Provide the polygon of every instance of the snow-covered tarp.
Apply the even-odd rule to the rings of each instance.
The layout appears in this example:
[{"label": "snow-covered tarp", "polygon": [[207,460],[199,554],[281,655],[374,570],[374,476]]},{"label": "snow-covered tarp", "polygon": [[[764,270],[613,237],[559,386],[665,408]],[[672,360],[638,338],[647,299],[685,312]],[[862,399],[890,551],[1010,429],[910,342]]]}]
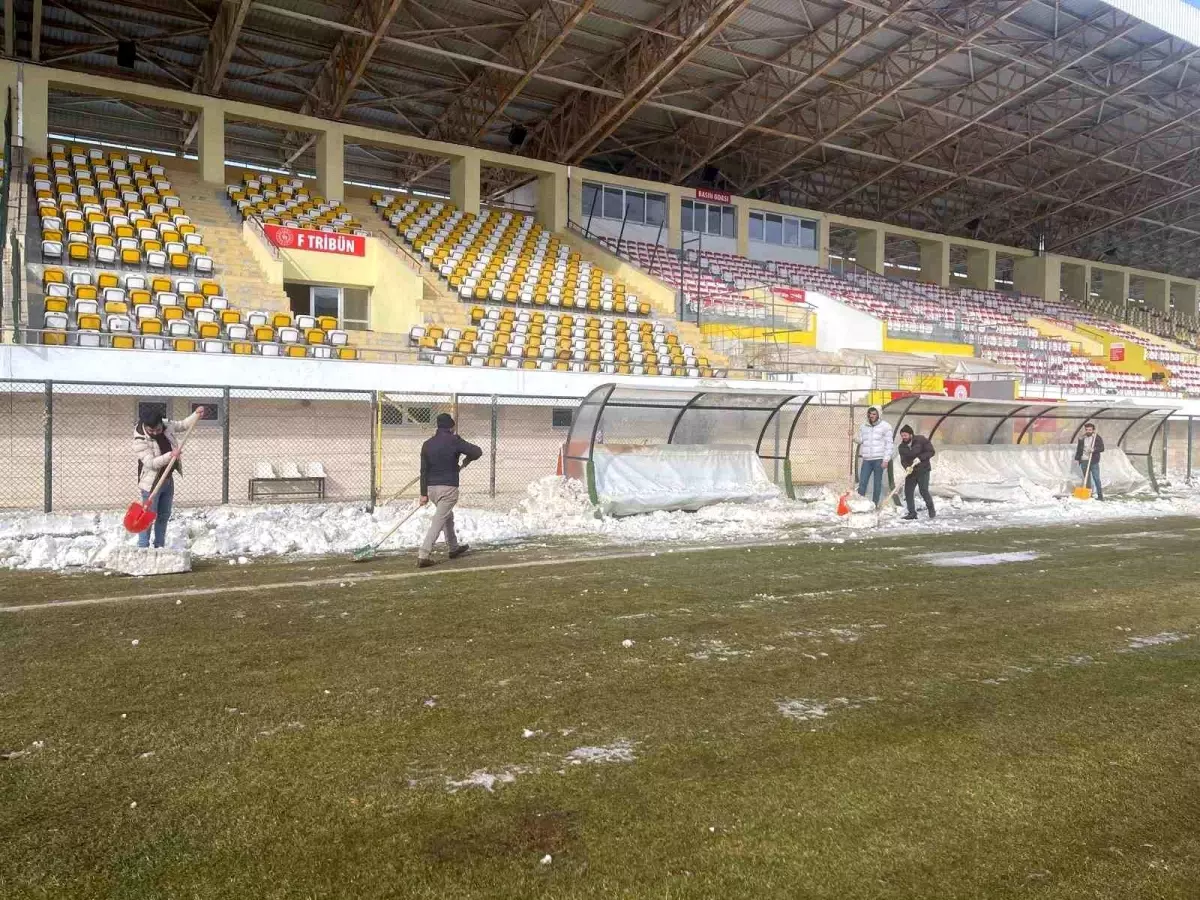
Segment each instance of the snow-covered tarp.
[{"label": "snow-covered tarp", "polygon": [[650,445],[615,449],[597,445],[593,455],[596,492],[601,510],[608,515],[624,516],[655,511],[694,511],[717,503],[738,502],[760,502],[780,497],[783,491],[769,479],[758,455],[750,448],[722,445]]},{"label": "snow-covered tarp", "polygon": [[[1066,444],[1042,445],[978,445],[938,447],[933,462],[930,491],[937,496],[1001,502],[1024,501],[1032,497],[1064,497],[1082,483],[1082,474],[1074,460],[1075,445]],[[1105,493],[1113,495],[1136,494],[1150,491],[1149,481],[1137,471],[1121,448],[1109,448],[1102,455],[1100,466],[1101,480]]]}]

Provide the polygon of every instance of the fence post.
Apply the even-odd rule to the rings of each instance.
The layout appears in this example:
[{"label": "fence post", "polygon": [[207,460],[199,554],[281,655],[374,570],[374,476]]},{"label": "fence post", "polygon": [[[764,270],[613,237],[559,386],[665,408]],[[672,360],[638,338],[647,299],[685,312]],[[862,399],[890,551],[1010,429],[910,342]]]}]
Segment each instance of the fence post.
[{"label": "fence post", "polygon": [[489,487],[489,496],[494,499],[496,495],[496,476],[498,429],[498,397],[493,393],[491,405],[491,441]]},{"label": "fence post", "polygon": [[227,505],[230,501],[229,489],[230,485],[230,435],[231,393],[229,386],[223,389],[222,410],[222,504]]},{"label": "fence post", "polygon": [[44,513],[52,513],[53,503],[53,381],[46,381],[44,391],[44,476]]},{"label": "fence post", "polygon": [[375,504],[378,491],[378,471],[379,451],[377,447],[377,428],[376,424],[380,415],[380,400],[378,391],[372,391],[370,397],[371,402],[370,413],[370,495],[368,505],[368,512],[373,513],[375,509]]}]

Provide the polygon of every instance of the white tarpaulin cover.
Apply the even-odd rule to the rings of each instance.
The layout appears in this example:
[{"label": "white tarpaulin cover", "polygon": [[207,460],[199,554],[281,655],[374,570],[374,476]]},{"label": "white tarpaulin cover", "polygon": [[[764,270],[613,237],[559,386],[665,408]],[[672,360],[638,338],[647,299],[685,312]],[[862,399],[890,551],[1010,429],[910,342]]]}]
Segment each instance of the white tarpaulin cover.
[{"label": "white tarpaulin cover", "polygon": [[723,445],[664,445],[612,448],[597,445],[593,455],[596,492],[601,510],[607,514],[619,516],[655,511],[694,510],[720,502],[755,502],[779,497],[782,492],[768,477],[761,460],[751,448]]},{"label": "white tarpaulin cover", "polygon": [[[1010,501],[1067,495],[1082,483],[1082,474],[1074,460],[1075,444],[1051,444],[1038,446],[1018,445],[989,445],[939,446],[932,462],[931,491],[936,496],[950,497],[957,496],[967,500]],[[1150,491],[1148,479],[1136,470],[1123,451],[1118,448],[1107,448],[1101,457],[1100,470],[1104,491],[1114,495]],[[897,458],[896,471],[901,472]]]}]

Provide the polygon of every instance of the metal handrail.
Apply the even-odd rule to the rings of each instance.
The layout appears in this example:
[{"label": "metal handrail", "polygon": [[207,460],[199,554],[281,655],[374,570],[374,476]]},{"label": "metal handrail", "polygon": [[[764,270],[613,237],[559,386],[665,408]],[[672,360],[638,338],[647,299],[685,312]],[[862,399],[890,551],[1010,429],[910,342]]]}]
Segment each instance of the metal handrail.
[{"label": "metal handrail", "polygon": [[262,221],[256,216],[250,216],[243,219],[250,229],[266,248],[272,259],[277,261],[281,258],[279,249],[267,236]]},{"label": "metal handrail", "polygon": [[382,244],[387,248],[419,276],[425,272],[425,262],[414,255],[402,244],[394,239],[390,233],[386,231],[373,232],[373,236],[381,240]]}]

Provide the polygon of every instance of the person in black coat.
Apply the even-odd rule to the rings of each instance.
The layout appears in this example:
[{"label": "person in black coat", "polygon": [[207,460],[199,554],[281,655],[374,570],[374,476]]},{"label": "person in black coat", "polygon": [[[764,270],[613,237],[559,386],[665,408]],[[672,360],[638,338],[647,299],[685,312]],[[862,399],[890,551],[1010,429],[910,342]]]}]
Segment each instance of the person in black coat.
[{"label": "person in black coat", "polygon": [[931,460],[935,453],[932,443],[928,437],[914,434],[911,426],[905,425],[900,430],[899,458],[906,475],[904,487],[907,510],[906,520],[917,520],[914,494],[918,488],[926,506],[929,518],[933,519],[936,515],[934,504],[929,488],[931,472]]},{"label": "person in black coat", "polygon": [[482,456],[483,449],[466,441],[456,434],[454,418],[444,412],[436,418],[437,432],[422,445],[420,461],[420,502],[422,506],[432,501],[435,506],[435,513],[418,554],[418,566],[422,568],[434,565],[431,556],[433,547],[439,536],[444,532],[451,560],[457,558],[470,550],[469,545],[458,543],[454,527],[453,510],[459,499],[459,470]]},{"label": "person in black coat", "polygon": [[1096,433],[1094,423],[1086,422],[1084,426],[1084,434],[1077,442],[1075,457],[1085,481],[1085,486],[1092,486],[1096,500],[1104,500],[1100,475],[1100,458],[1105,449],[1103,438]]}]

